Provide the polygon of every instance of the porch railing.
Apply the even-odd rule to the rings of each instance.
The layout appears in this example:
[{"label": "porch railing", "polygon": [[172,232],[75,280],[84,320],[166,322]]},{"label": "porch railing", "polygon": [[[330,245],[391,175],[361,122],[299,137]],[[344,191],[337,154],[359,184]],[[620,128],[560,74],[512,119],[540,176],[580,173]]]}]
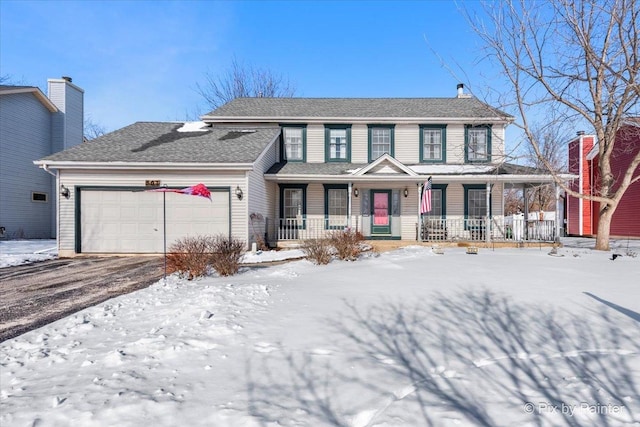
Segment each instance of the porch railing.
[{"label": "porch railing", "polygon": [[423,218],[421,230],[421,240],[426,241],[475,241],[479,242],[492,241],[541,241],[550,242],[555,240],[555,221],[551,220],[531,221],[526,221],[522,218],[504,217],[490,219],[488,228],[486,219],[447,218]]},{"label": "porch railing", "polygon": [[[483,218],[470,219],[457,217],[449,218],[433,218],[425,217],[416,231],[416,239],[429,242],[446,241],[452,242],[461,241],[481,242],[492,241],[518,242],[523,241],[536,241],[551,242],[555,240],[555,220],[531,220],[525,222],[524,218],[504,217],[491,218],[487,228],[487,220]],[[296,241],[328,237],[337,230],[342,230],[348,226],[355,231],[362,231],[362,216],[352,216],[350,223],[345,218],[319,217],[311,217],[301,216],[296,218],[276,219],[267,219],[264,224],[264,230],[265,240],[271,244],[275,244],[279,241]]]},{"label": "porch railing", "polygon": [[336,218],[332,217],[318,218],[310,218],[302,216],[297,218],[285,218],[272,220],[267,222],[267,240],[270,242],[299,240],[316,239],[328,237],[337,230],[343,230],[348,227],[356,231],[361,230],[361,225],[358,217],[354,216],[349,224],[346,218]]}]

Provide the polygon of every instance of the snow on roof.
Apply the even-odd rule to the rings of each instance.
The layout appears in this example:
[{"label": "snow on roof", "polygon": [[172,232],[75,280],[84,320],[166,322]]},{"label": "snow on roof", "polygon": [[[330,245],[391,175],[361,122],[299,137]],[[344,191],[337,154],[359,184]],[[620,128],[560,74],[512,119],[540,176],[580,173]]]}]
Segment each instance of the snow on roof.
[{"label": "snow on roof", "polygon": [[207,126],[205,122],[201,121],[196,121],[194,122],[185,122],[183,126],[177,129],[178,132],[204,132],[208,130],[210,130]]},{"label": "snow on roof", "polygon": [[496,165],[484,164],[480,165],[468,164],[461,164],[457,165],[451,164],[442,164],[430,165],[424,164],[426,165],[419,165],[409,166],[410,169],[419,174],[462,174],[487,173],[493,171],[496,167]]}]

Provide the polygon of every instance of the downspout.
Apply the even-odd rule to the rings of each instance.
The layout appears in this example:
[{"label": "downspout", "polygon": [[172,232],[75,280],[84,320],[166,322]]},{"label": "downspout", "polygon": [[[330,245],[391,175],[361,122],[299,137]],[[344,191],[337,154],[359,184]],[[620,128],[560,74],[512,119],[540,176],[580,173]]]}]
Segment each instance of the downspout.
[{"label": "downspout", "polygon": [[59,170],[56,170],[56,173],[52,172],[49,168],[47,164],[42,164],[41,167],[44,171],[55,177],[55,213],[56,221],[55,219],[56,238],[56,242],[58,251],[60,251],[60,238],[59,240],[60,232],[60,195],[58,190],[60,185]]}]

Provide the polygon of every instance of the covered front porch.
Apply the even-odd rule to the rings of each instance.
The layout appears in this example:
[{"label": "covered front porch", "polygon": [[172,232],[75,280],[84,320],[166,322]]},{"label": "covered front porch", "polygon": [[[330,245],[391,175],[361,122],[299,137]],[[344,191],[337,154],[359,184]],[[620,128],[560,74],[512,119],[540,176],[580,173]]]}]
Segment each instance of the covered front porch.
[{"label": "covered front porch", "polygon": [[[556,221],[547,219],[541,220],[525,220],[524,214],[507,216],[493,217],[489,219],[472,219],[453,216],[442,218],[437,218],[425,216],[419,221],[414,222],[414,237],[409,239],[399,234],[379,235],[367,233],[367,229],[371,226],[371,218],[363,215],[352,216],[347,227],[343,218],[333,218],[328,216],[324,218],[301,216],[297,218],[267,219],[266,230],[266,239],[272,247],[282,243],[286,245],[310,239],[326,238],[337,231],[348,229],[361,233],[366,240],[413,240],[417,242],[467,242],[484,243],[501,242],[509,243],[528,242],[556,242],[558,233]],[[394,220],[392,216],[389,220],[391,224]]]},{"label": "covered front porch", "polygon": [[[552,177],[532,168],[510,165],[405,165],[385,154],[373,163],[365,165],[282,165],[266,176],[273,183],[274,211],[264,222],[265,239],[270,245],[289,244],[293,242],[326,237],[337,231],[347,229],[360,232],[366,240],[397,240],[421,242],[555,242],[561,235],[561,220],[557,213],[560,209],[558,202],[555,214],[533,219],[527,213],[512,215],[505,212],[505,188],[521,188],[552,183]],[[430,205],[427,211],[420,208],[427,178],[431,178]],[[556,186],[556,200],[559,200],[559,192]]]}]

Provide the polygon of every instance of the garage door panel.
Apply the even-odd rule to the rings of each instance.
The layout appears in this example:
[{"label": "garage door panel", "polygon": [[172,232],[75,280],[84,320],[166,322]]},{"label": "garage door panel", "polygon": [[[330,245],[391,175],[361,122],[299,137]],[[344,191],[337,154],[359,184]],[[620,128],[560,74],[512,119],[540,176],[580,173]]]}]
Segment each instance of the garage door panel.
[{"label": "garage door panel", "polygon": [[[80,219],[81,223],[81,251],[87,253],[163,253],[163,193],[105,190],[83,190],[81,194]],[[171,193],[166,193],[166,222],[168,247],[177,240],[186,236],[229,234],[229,191],[213,191],[212,201],[202,198]]]}]

